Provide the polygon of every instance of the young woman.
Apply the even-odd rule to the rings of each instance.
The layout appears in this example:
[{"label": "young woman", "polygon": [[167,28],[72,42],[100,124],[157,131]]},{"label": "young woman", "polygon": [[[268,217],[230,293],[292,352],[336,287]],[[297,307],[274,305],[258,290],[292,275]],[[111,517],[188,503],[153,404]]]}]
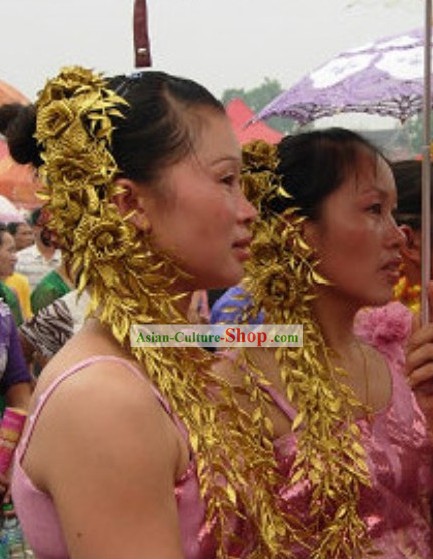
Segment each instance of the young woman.
[{"label": "young woman", "polygon": [[[398,302],[380,308],[393,298],[393,289],[400,276],[401,249],[405,240],[393,217],[398,200],[392,170],[380,153],[359,135],[344,129],[336,128],[303,133],[283,139],[276,148],[260,142],[245,147],[243,181],[248,197],[261,208],[261,220],[256,224],[251,256],[242,286],[252,297],[251,317],[262,311],[268,324],[303,324],[304,342],[303,348],[244,349],[234,370],[252,372],[246,379],[257,387],[254,399],[244,400],[243,405],[252,414],[261,409],[260,416],[268,415],[267,441],[273,444],[283,481],[280,492],[285,509],[292,519],[286,534],[291,556],[298,559],[330,557],[364,558],[374,551],[377,557],[396,559],[415,557],[427,559],[432,556],[431,500],[433,495],[433,447],[427,432],[428,424],[404,376],[404,346],[411,328],[411,312]],[[358,315],[362,307],[378,308]]]},{"label": "young woman", "polygon": [[241,152],[221,104],[208,91],[194,82],[153,71],[106,80],[86,69],[68,67],[46,83],[35,105],[0,107],[0,128],[7,137],[10,150],[16,161],[34,163],[45,188],[47,227],[63,254],[70,276],[76,278],[78,290],[90,293],[90,316],[81,330],[49,362],[39,378],[31,407],[31,416],[18,451],[13,480],[13,499],[28,541],[38,557],[147,558],[284,557],[286,516],[280,509],[280,496],[274,489],[275,472],[271,449],[261,444],[261,426],[244,412],[236,399],[237,389],[212,371],[213,355],[198,348],[133,348],[128,337],[132,324],[184,323],[192,292],[234,285],[241,279],[251,240],[250,226],[257,213],[240,190]]}]

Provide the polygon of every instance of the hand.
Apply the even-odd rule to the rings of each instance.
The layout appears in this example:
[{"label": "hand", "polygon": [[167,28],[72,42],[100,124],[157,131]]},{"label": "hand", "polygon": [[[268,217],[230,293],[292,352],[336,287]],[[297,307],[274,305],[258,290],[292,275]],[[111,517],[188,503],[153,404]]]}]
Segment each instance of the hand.
[{"label": "hand", "polygon": [[[429,426],[433,434],[433,322],[422,326],[419,317],[415,317],[413,324],[412,333],[409,339],[406,352],[406,372],[408,381],[414,392],[419,405],[426,417]],[[430,306],[433,310],[433,282],[430,282],[428,293]]]}]

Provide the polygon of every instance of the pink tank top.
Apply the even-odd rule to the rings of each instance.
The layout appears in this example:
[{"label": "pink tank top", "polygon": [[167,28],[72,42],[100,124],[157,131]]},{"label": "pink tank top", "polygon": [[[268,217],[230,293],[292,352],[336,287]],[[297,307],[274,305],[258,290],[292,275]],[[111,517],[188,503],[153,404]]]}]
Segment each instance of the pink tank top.
[{"label": "pink tank top", "polygon": [[[31,415],[16,451],[12,480],[12,493],[14,504],[27,540],[38,559],[68,559],[68,552],[57,513],[50,496],[36,488],[22,467],[21,463],[25,454],[29,441],[38,418],[50,396],[61,383],[87,366],[99,361],[109,361],[121,363],[136,376],[146,382],[141,372],[126,360],[113,356],[100,355],[81,361],[58,377],[39,398],[36,407]],[[195,463],[192,459],[187,470],[177,482],[174,488],[178,509],[184,556],[190,559],[210,559],[215,553],[214,543],[205,527],[205,506],[200,498],[198,481],[196,475]],[[168,404],[155,387],[151,385],[156,397],[181,431],[182,435],[187,438],[186,430],[178,418],[171,411]]]}]

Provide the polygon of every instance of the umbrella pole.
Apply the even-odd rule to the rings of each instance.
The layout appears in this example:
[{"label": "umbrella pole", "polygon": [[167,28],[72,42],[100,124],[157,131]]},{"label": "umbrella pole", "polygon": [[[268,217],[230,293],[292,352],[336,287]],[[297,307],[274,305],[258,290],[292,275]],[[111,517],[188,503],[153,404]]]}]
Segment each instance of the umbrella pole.
[{"label": "umbrella pole", "polygon": [[421,284],[421,319],[423,325],[429,322],[428,284],[431,278],[431,162],[431,151],[430,147],[431,143],[431,40],[432,18],[432,0],[426,0],[425,13],[424,69],[424,88],[423,111],[423,137],[422,160],[422,241]]}]

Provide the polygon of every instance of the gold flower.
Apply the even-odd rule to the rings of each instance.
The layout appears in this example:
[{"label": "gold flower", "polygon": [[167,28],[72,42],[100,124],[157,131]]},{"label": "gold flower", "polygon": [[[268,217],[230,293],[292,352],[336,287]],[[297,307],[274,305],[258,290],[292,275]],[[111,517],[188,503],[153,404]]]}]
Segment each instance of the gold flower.
[{"label": "gold flower", "polygon": [[89,70],[75,66],[64,68],[57,77],[48,81],[45,87],[39,95],[38,104],[41,107],[54,101],[59,99],[68,98],[79,90],[86,90],[90,91],[96,88],[103,87],[104,83],[100,75],[96,74]]},{"label": "gold flower", "polygon": [[64,130],[73,122],[75,115],[69,106],[62,99],[57,101],[54,101],[48,106],[42,108],[38,113],[36,132],[39,141],[42,142],[50,138],[55,138],[61,135]]},{"label": "gold flower", "polygon": [[270,170],[275,170],[278,164],[277,155],[277,147],[261,140],[255,140],[243,146],[242,151],[244,167],[249,170],[253,171],[256,169],[261,169],[266,168]]},{"label": "gold flower", "polygon": [[47,178],[52,184],[57,185],[63,184],[68,188],[70,192],[85,188],[89,183],[95,186],[107,184],[113,177],[117,170],[112,164],[112,157],[103,150],[95,149],[87,152],[83,150],[80,154],[61,146],[52,150],[52,154],[46,166],[45,172]]}]

